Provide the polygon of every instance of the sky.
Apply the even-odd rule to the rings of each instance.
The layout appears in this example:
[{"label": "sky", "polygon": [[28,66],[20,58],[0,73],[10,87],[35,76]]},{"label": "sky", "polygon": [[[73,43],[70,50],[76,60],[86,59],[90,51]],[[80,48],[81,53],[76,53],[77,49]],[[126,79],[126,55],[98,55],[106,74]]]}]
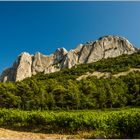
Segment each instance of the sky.
[{"label": "sky", "polygon": [[52,53],[58,48],[64,47],[68,50],[73,49],[80,43],[84,43],[95,40],[102,36],[107,35],[116,35],[125,37],[133,44],[140,49],[140,1],[134,2],[119,1],[115,2],[108,1],[97,2],[93,1],[87,2],[73,1],[69,2],[63,1],[50,2],[46,1],[39,2],[39,1],[32,2],[26,1],[22,2],[18,1],[14,2],[2,2],[1,0],[0,5],[0,73],[6,68],[12,66],[12,64],[20,53],[24,52],[28,52],[31,54],[35,54],[36,52],[40,52],[46,55],[48,55]]}]

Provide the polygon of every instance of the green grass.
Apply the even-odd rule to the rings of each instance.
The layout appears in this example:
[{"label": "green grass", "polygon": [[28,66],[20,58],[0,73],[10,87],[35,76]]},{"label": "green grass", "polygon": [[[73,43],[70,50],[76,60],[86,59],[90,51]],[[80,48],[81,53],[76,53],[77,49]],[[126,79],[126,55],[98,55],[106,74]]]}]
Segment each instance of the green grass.
[{"label": "green grass", "polygon": [[39,127],[45,130],[47,134],[50,130],[51,133],[65,133],[74,134],[78,132],[79,131],[94,131],[92,138],[94,138],[98,131],[98,135],[104,136],[107,138],[139,138],[140,128],[140,109],[138,108],[129,108],[127,109],[120,109],[114,110],[110,109],[102,111],[103,110],[93,110],[71,111],[25,111],[9,109],[1,109],[0,112],[0,125],[1,127],[6,126],[11,126],[16,127],[14,126],[23,127]]}]

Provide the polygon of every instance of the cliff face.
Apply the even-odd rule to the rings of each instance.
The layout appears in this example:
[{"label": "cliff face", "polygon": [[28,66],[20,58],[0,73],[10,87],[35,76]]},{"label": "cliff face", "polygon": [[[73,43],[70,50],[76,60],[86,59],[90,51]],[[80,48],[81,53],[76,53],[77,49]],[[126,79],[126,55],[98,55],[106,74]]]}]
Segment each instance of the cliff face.
[{"label": "cliff face", "polygon": [[17,59],[14,63],[12,67],[5,70],[3,72],[0,77],[0,81],[6,82],[7,81],[20,81],[26,78],[36,74],[39,72],[49,73],[58,71],[65,68],[70,68],[78,64],[89,63],[97,61],[104,58],[112,57],[116,57],[123,54],[131,54],[137,51],[137,49],[126,39],[122,37],[114,36],[106,36],[94,41],[92,41],[86,44],[81,44],[75,49],[68,52],[66,49],[62,48],[58,48],[54,53],[49,56],[44,55],[40,53],[39,52],[34,55],[30,55],[30,54],[25,52],[19,55]]}]

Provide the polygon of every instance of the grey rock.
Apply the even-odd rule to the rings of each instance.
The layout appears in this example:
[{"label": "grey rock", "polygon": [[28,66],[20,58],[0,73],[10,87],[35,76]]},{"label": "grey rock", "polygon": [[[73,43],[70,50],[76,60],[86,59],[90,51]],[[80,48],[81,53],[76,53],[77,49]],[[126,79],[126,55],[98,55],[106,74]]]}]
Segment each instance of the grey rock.
[{"label": "grey rock", "polygon": [[10,78],[11,72],[11,68],[6,68],[8,69],[5,69],[2,73],[0,77],[0,81],[4,82],[9,81],[14,81],[14,80],[11,76]]},{"label": "grey rock", "polygon": [[99,40],[89,42],[85,44],[81,44],[76,47],[76,49],[68,51],[64,48],[59,48],[52,54],[48,56],[40,53],[39,52],[34,55],[30,55],[30,54],[25,52],[18,56],[17,60],[14,63],[12,67],[7,69],[3,71],[0,77],[0,81],[4,82],[9,81],[20,81],[26,78],[36,74],[40,72],[49,73],[58,71],[65,68],[71,68],[76,65],[80,64],[87,63],[95,62],[104,58],[112,57],[116,57],[123,54],[131,54],[137,51],[138,49],[133,46],[126,38],[117,36],[113,36],[109,35],[111,36],[105,36],[98,39]]},{"label": "grey rock", "polygon": [[29,53],[23,52],[25,53],[20,54],[17,59],[14,63],[12,67],[5,70],[3,72],[0,77],[0,81],[6,82],[7,81],[20,81],[28,77],[31,77],[32,76],[31,69],[32,61],[32,57]]}]

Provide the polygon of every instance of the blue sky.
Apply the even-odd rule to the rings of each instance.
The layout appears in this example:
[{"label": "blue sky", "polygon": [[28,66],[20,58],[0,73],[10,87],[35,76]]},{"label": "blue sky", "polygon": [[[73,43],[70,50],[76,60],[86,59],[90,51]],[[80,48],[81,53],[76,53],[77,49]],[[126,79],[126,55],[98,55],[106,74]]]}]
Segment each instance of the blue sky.
[{"label": "blue sky", "polygon": [[140,2],[105,2],[94,2],[96,1],[88,2],[48,2],[0,2],[0,65],[0,72],[7,67],[11,66],[13,62],[20,53],[24,51],[29,52],[31,55],[39,51],[44,54],[48,54],[52,53],[59,47],[63,47],[69,50],[75,48],[78,44],[97,39],[102,36],[107,35],[119,35],[128,38],[130,42],[134,44],[135,46],[140,47]]}]

